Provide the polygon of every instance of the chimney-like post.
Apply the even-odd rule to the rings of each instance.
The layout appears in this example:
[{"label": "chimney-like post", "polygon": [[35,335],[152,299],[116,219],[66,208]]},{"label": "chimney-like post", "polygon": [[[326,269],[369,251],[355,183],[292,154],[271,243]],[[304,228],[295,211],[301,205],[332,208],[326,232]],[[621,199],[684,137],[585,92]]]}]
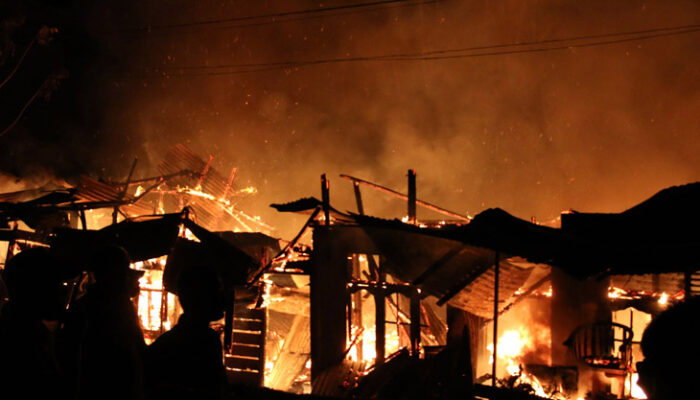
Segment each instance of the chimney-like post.
[{"label": "chimney-like post", "polygon": [[414,169],[409,169],[408,172],[408,219],[410,223],[415,224],[416,222],[416,198],[417,200],[416,191],[416,173]]},{"label": "chimney-like post", "polygon": [[322,202],[326,226],[330,226],[330,211],[329,188],[329,182],[327,179],[326,174],[322,174],[321,179],[322,198]]},{"label": "chimney-like post", "polygon": [[353,181],[353,185],[356,202],[358,212],[359,213],[357,214],[364,215],[364,210],[362,198],[360,189],[359,184],[359,182],[355,181]]}]

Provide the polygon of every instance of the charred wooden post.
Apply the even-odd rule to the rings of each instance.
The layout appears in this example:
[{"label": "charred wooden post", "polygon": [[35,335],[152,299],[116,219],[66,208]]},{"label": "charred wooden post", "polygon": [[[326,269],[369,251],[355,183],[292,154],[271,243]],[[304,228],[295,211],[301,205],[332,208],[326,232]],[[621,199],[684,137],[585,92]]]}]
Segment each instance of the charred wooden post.
[{"label": "charred wooden post", "polygon": [[[348,308],[352,311],[351,320],[351,326],[363,327],[363,318],[362,291],[353,292],[351,307],[354,303],[354,307]],[[353,279],[361,280],[361,266],[358,254],[352,254],[352,270]],[[364,359],[363,348],[363,337],[359,336],[357,343],[356,349],[358,360]]]},{"label": "charred wooden post", "polygon": [[412,357],[419,357],[420,339],[420,325],[421,321],[420,298],[420,293],[419,289],[415,288],[410,292],[410,329],[411,351]]},{"label": "charred wooden post", "polygon": [[[376,335],[375,349],[376,355],[376,365],[380,365],[384,363],[385,358],[386,314],[386,310],[385,293],[379,292],[374,295],[375,301],[375,313]],[[367,255],[370,267],[374,266],[373,270],[379,284],[385,283],[385,277],[377,265],[375,265],[374,259],[372,254]]]},{"label": "charred wooden post", "polygon": [[82,228],[83,230],[87,230],[88,229],[87,225],[86,214],[84,209],[81,209],[79,212],[81,223]]},{"label": "charred wooden post", "polygon": [[201,190],[202,186],[203,183],[209,170],[214,157],[210,154],[208,162],[205,165],[195,186],[195,190]]},{"label": "charred wooden post", "polygon": [[221,198],[225,200],[231,187],[236,175],[237,169],[236,167],[233,167],[230,174],[229,179],[225,188],[224,192],[221,197]]},{"label": "charred wooden post", "polygon": [[364,215],[364,210],[361,193],[360,189],[359,184],[358,182],[353,182],[353,188],[357,206],[358,214],[363,215]]},{"label": "charred wooden post", "polygon": [[352,311],[351,313],[352,307],[352,303],[354,294],[348,291],[345,296],[346,307],[347,325],[347,329],[346,334],[347,340],[352,344],[345,349],[344,355],[347,355],[347,351],[349,353],[350,347],[360,338],[353,335],[352,329],[354,321]]},{"label": "charred wooden post", "polygon": [[224,333],[223,346],[226,353],[230,351],[233,342],[232,338],[233,338],[234,309],[235,303],[235,295],[232,288],[230,292],[226,293],[225,297],[224,316]]},{"label": "charred wooden post", "polygon": [[498,252],[495,252],[495,257],[494,264],[495,268],[494,283],[494,305],[493,328],[493,352],[492,375],[492,386],[496,387],[497,358],[498,332],[498,316],[499,288],[499,284],[500,256]]},{"label": "charred wooden post", "polygon": [[[138,158],[135,158],[133,162],[129,172],[123,188],[118,196],[118,200],[122,200],[126,195],[133,176],[134,171],[138,161]],[[112,217],[112,223],[115,224],[117,223],[117,218],[120,211],[119,206],[115,206],[113,210]]]},{"label": "charred wooden post", "polygon": [[409,222],[415,225],[416,221],[416,202],[417,198],[416,191],[416,175],[415,170],[409,168],[408,173],[408,210],[407,208]]},{"label": "charred wooden post", "polygon": [[376,364],[380,365],[384,363],[386,355],[385,353],[386,319],[386,310],[385,297],[383,293],[379,293],[374,296],[375,300],[375,312],[376,334],[375,350],[376,354]]},{"label": "charred wooden post", "polygon": [[348,279],[347,256],[349,252],[343,246],[345,242],[335,237],[334,227],[320,226],[313,231],[313,248],[310,278],[310,307],[311,319],[310,323],[312,364],[311,369],[312,381],[318,378],[323,371],[341,362],[346,348],[346,295],[346,286]]},{"label": "charred wooden post", "polygon": [[323,209],[324,213],[326,227],[330,225],[330,211],[329,188],[329,182],[326,177],[326,174],[322,174],[321,178],[322,198]]},{"label": "charred wooden post", "polygon": [[163,334],[165,331],[164,322],[167,318],[167,304],[168,300],[167,291],[165,290],[161,290],[160,313],[159,336]]}]

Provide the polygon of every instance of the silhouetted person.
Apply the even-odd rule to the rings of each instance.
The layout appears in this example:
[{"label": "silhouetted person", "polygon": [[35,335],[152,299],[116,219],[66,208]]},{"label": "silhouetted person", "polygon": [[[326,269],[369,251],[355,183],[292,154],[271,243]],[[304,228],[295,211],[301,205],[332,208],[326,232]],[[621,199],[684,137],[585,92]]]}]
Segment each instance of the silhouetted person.
[{"label": "silhouetted person", "polygon": [[58,266],[50,256],[49,251],[43,248],[31,248],[23,251],[9,260],[2,274],[10,299],[3,307],[0,316],[0,398],[5,399],[20,398],[24,399],[45,398],[59,399],[67,397],[55,352],[55,334],[59,324],[60,317],[65,308],[66,293]]},{"label": "silhouetted person", "polygon": [[639,384],[644,390],[649,400],[663,400],[700,399],[700,387],[697,383],[697,362],[700,358],[700,297],[696,297],[671,307],[654,318],[645,331],[642,338],[641,346],[645,359],[637,364],[639,376]]},{"label": "silhouetted person", "polygon": [[148,364],[147,375],[148,394],[153,399],[218,399],[222,397],[225,384],[225,371],[222,360],[222,348],[219,334],[209,327],[209,323],[222,317],[224,308],[222,284],[217,275],[212,269],[204,267],[197,268],[189,267],[183,270],[178,278],[177,284],[179,300],[184,311],[176,325],[169,331],[160,336],[148,349]]},{"label": "silhouetted person", "polygon": [[143,398],[143,358],[145,350],[145,344],[136,309],[130,298],[138,294],[138,279],[143,273],[129,268],[130,260],[125,250],[116,246],[109,246],[97,251],[94,255],[91,268],[94,272],[95,283],[89,287],[83,304],[85,317],[77,380],[78,399],[115,399],[126,400]]},{"label": "silhouetted person", "polygon": [[5,303],[6,303],[8,296],[7,289],[3,279],[1,275],[0,276],[0,313],[2,312],[2,308]]}]

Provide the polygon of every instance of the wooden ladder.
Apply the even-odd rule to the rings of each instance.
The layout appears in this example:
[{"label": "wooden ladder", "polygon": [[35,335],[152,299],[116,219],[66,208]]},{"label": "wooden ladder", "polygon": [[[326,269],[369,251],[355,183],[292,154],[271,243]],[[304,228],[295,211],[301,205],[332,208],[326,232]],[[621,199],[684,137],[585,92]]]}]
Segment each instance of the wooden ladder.
[{"label": "wooden ladder", "polygon": [[266,309],[248,309],[245,304],[236,304],[234,308],[233,329],[233,340],[229,351],[225,356],[225,364],[229,383],[253,386],[263,386],[265,363]]},{"label": "wooden ladder", "polygon": [[686,283],[688,291],[687,296],[690,297],[700,296],[700,270],[686,274],[686,279],[688,280]]}]

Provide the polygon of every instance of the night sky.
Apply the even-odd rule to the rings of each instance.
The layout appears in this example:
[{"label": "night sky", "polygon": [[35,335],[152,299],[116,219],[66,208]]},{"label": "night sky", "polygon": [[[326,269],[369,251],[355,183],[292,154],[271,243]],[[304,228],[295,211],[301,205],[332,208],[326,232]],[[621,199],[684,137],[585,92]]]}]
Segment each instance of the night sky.
[{"label": "night sky", "polygon": [[[233,165],[239,167],[238,185],[258,187],[259,194],[240,206],[279,227],[281,236],[291,237],[301,220],[275,213],[267,204],[313,195],[319,197],[319,174],[326,172],[331,179],[331,200],[337,208],[355,210],[351,184],[337,176],[346,172],[405,192],[407,168],[418,170],[418,198],[471,216],[486,208],[498,206],[522,218],[553,219],[564,209],[618,213],[665,187],[700,180],[700,1],[462,1],[458,0],[246,1],[209,0],[133,1],[0,1],[0,6],[0,82],[9,75],[41,26],[59,29],[48,44],[34,43],[16,73],[0,91],[0,130],[6,129],[48,76],[56,81],[31,103],[17,125],[0,138],[2,191],[33,185],[50,178],[71,179],[81,173],[123,179],[135,157],[140,158],[136,176],[148,176],[172,143],[183,142],[203,156],[214,155],[214,166],[226,176]],[[385,217],[402,217],[406,205],[364,189],[367,213]],[[437,219],[438,215],[419,210],[419,217]]]}]

